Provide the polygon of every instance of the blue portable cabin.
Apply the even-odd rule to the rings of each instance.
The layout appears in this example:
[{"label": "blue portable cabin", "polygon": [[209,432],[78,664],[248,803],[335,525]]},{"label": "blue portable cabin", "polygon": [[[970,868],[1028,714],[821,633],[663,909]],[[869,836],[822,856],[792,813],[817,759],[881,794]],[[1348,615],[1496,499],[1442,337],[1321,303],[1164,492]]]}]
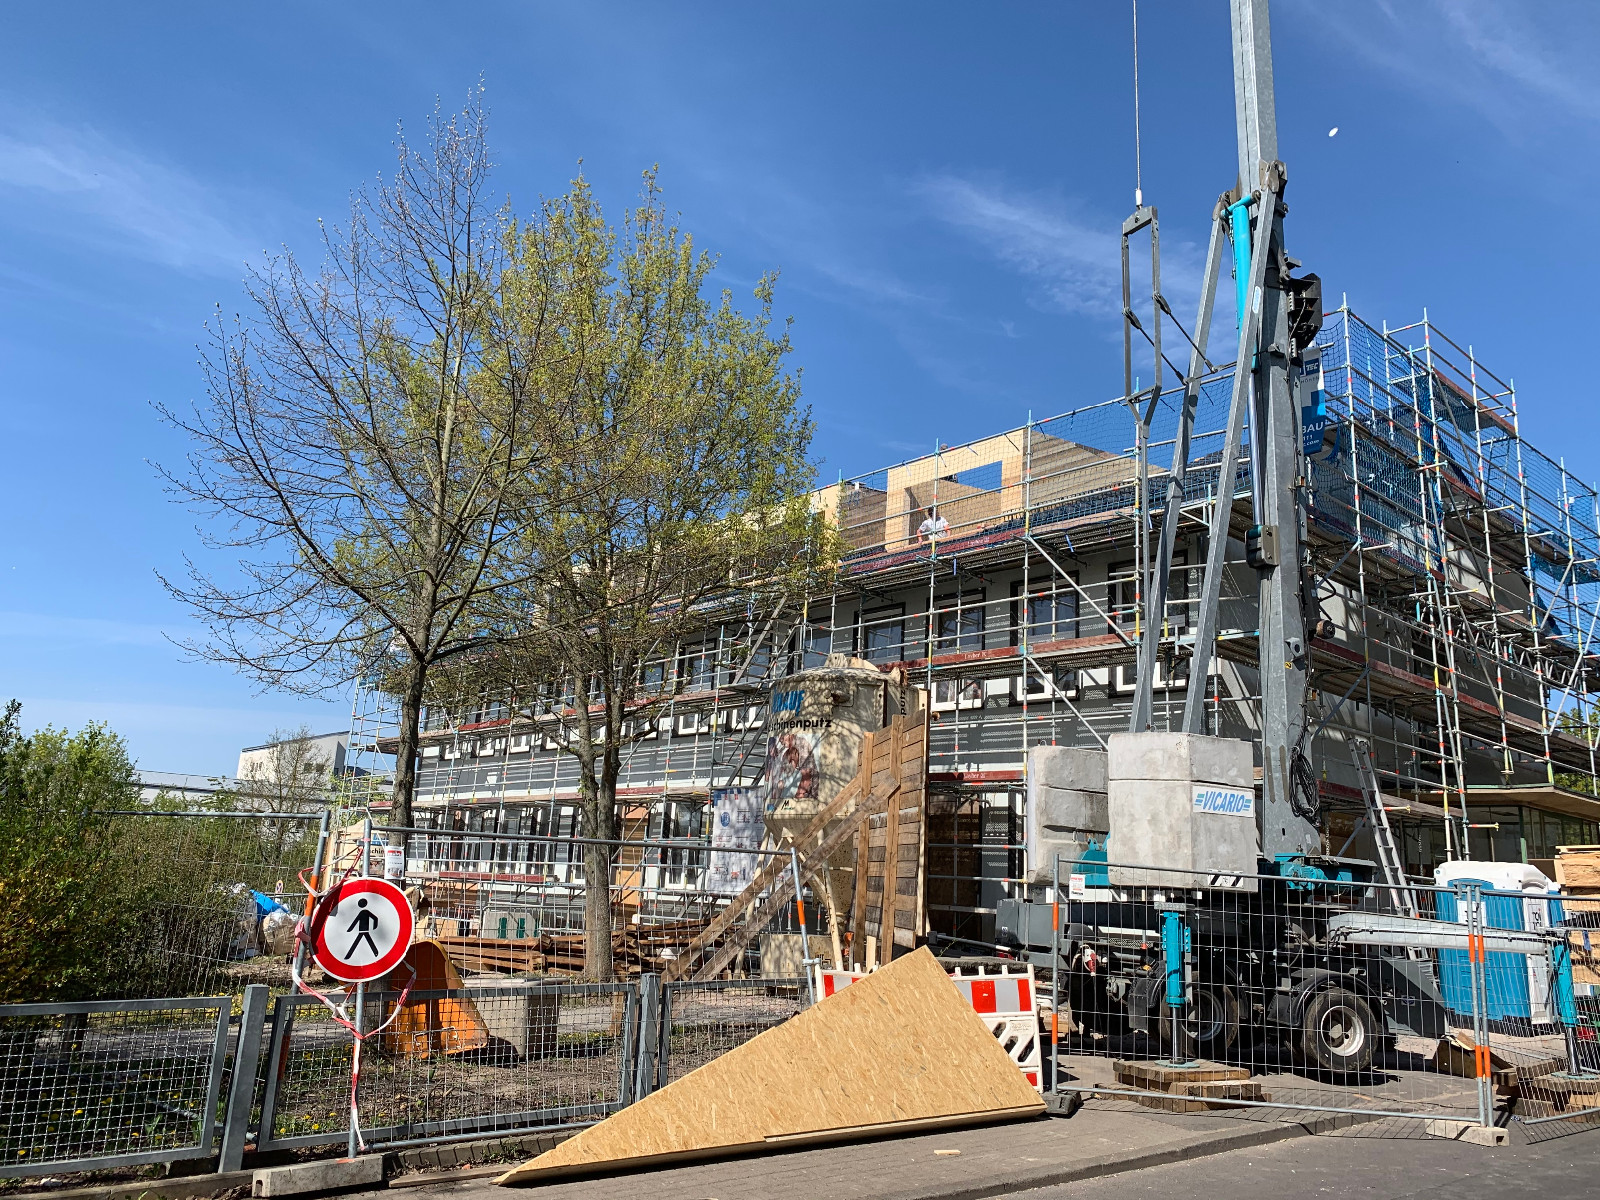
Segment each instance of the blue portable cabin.
[{"label": "blue portable cabin", "polygon": [[[1483,890],[1483,925],[1490,928],[1540,931],[1564,920],[1558,885],[1528,864],[1467,861],[1450,861],[1435,869],[1435,882],[1441,889],[1472,882]],[[1556,1025],[1558,1017],[1551,991],[1551,973],[1548,958],[1490,951],[1486,962],[1487,1019],[1521,1025]],[[1467,950],[1439,951],[1440,982],[1447,1007],[1456,1014],[1472,1013],[1471,966]],[[1435,915],[1441,921],[1465,923],[1468,915],[1452,892],[1436,892]]]}]

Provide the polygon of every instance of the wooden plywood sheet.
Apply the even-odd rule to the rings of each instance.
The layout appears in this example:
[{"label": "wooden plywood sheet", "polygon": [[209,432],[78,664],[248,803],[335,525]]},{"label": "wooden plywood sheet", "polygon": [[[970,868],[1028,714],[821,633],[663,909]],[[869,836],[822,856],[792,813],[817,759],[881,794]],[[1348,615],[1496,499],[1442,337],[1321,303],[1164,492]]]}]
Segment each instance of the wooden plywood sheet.
[{"label": "wooden plywood sheet", "polygon": [[1044,1103],[955,988],[930,951],[924,948],[900,959],[499,1178],[501,1184],[531,1183],[571,1174],[634,1167],[906,1129],[972,1124],[1039,1115]]}]

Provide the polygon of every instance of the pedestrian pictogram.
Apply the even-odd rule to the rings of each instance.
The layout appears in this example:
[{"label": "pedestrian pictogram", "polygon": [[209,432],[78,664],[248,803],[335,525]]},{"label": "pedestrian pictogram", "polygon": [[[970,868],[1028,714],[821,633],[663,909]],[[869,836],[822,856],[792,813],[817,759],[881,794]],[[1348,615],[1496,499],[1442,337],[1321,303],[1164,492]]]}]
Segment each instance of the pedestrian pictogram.
[{"label": "pedestrian pictogram", "polygon": [[388,973],[400,962],[411,942],[414,916],[401,889],[384,879],[364,878],[346,881],[317,933],[315,959],[328,975],[347,982],[371,981]]}]

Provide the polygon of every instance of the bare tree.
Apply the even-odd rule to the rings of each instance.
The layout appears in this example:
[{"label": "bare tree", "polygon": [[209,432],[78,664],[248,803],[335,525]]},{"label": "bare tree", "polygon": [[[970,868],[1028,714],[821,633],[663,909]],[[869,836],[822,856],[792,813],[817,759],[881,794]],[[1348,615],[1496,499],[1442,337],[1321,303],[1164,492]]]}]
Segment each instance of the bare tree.
[{"label": "bare tree", "polygon": [[240,799],[254,810],[275,813],[302,813],[316,810],[325,804],[335,765],[333,755],[317,745],[308,726],[302,725],[295,729],[274,729],[263,749],[242,764],[237,780]]},{"label": "bare tree", "polygon": [[495,635],[488,600],[500,589],[526,585],[518,533],[530,516],[525,480],[544,459],[541,431],[561,419],[537,384],[538,360],[554,342],[544,336],[537,313],[517,312],[518,337],[506,337],[501,291],[509,261],[510,212],[490,202],[484,113],[476,96],[461,114],[431,118],[425,148],[414,149],[401,134],[395,176],[355,195],[348,228],[324,230],[326,264],[313,275],[286,252],[247,276],[247,315],[215,324],[202,364],[207,396],[187,414],[160,411],[195,441],[185,472],[162,470],[176,495],[206,519],[197,528],[204,546],[236,556],[237,568],[220,576],[190,560],[184,579],[162,581],[206,625],[208,637],[183,644],[202,658],[227,663],[268,686],[315,694],[343,688],[358,677],[373,676],[401,701],[392,820],[410,825],[419,717],[429,672],[440,659]]},{"label": "bare tree", "polygon": [[[688,690],[700,690],[700,668],[686,669],[679,647],[703,639],[710,610],[737,605],[762,626],[834,560],[834,535],[809,506],[811,421],[801,404],[798,378],[784,370],[790,347],[786,329],[772,334],[772,283],[760,281],[755,315],[741,315],[726,292],[717,301],[704,296],[713,264],[663,213],[653,173],[646,175],[645,197],[619,234],[608,226],[583,179],[517,232],[516,276],[522,286],[563,296],[563,394],[571,398],[568,419],[549,434],[549,458],[531,484],[544,519],[525,525],[518,540],[522,576],[536,579],[502,621],[520,636],[451,668],[453,690],[505,696],[521,716],[556,725],[562,748],[578,761],[583,835],[612,840],[618,834],[617,787],[627,740],[645,735],[666,702]],[[587,975],[602,980],[613,975],[608,850],[591,844],[585,848]],[[724,678],[758,669],[751,651],[712,666]],[[506,322],[508,336],[527,336],[521,326]]]}]

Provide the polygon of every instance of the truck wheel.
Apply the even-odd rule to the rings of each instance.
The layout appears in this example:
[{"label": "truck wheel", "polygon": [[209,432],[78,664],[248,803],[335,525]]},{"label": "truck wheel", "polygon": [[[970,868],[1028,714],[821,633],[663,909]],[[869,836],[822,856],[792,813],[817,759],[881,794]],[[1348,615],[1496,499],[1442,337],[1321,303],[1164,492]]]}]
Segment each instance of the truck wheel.
[{"label": "truck wheel", "polygon": [[1301,1022],[1301,1048],[1309,1065],[1340,1075],[1361,1074],[1370,1068],[1381,1030],[1378,1020],[1368,1002],[1354,992],[1335,986],[1320,990],[1308,1001]]},{"label": "truck wheel", "polygon": [[[1202,983],[1193,987],[1193,998],[1180,1016],[1178,1052],[1188,1058],[1224,1059],[1237,1041],[1240,1029],[1239,1001],[1233,989],[1222,984]],[[1171,1009],[1163,998],[1159,1011],[1159,1031],[1162,1045],[1170,1047],[1172,1036]]]}]

